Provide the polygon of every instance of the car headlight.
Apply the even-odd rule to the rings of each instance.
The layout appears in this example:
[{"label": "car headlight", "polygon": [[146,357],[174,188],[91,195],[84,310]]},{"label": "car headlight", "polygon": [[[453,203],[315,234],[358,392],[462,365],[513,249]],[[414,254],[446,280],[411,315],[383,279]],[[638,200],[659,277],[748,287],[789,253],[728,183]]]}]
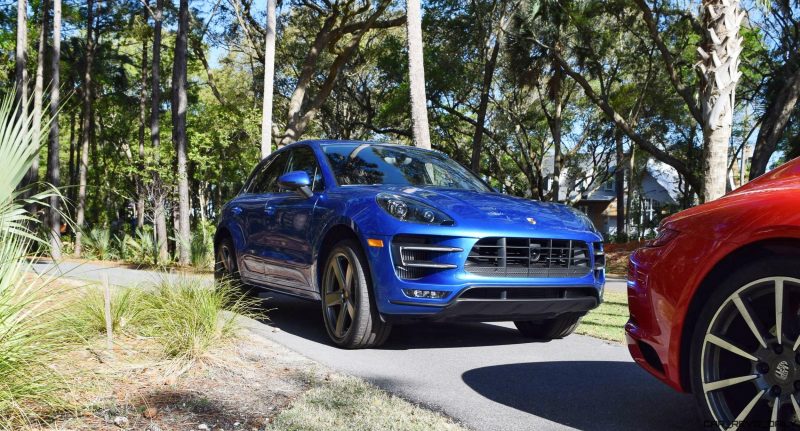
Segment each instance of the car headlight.
[{"label": "car headlight", "polygon": [[410,198],[388,193],[381,193],[376,196],[376,200],[379,206],[392,216],[402,221],[441,225],[451,225],[455,223],[451,218],[441,211],[431,206]]}]

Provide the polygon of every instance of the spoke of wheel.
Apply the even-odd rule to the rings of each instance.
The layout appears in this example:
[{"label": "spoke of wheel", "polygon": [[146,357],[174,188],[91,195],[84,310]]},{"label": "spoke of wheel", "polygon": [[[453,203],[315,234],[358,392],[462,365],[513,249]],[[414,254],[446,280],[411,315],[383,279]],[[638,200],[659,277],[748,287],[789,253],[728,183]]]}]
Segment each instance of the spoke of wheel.
[{"label": "spoke of wheel", "polygon": [[738,429],[741,422],[745,420],[756,404],[761,398],[766,391],[767,390],[761,390],[745,407],[742,411],[736,418],[732,426],[727,429],[730,431]]},{"label": "spoke of wheel", "polygon": [[353,303],[349,300],[345,301],[345,306],[347,310],[348,315],[350,316],[351,320],[355,319],[355,308]]},{"label": "spoke of wheel", "polygon": [[338,256],[333,259],[331,265],[340,288],[344,288],[346,286],[345,283],[344,272],[341,266],[341,262]]},{"label": "spoke of wheel", "polygon": [[780,344],[782,343],[782,326],[783,304],[783,300],[784,286],[783,279],[778,278],[775,282],[775,310],[776,329],[777,343]]},{"label": "spoke of wheel", "polygon": [[777,431],[777,421],[779,408],[781,403],[779,398],[775,398],[772,410],[770,427],[770,431]]},{"label": "spoke of wheel", "polygon": [[340,289],[336,291],[326,294],[325,299],[325,305],[328,307],[340,304],[342,303],[342,298]]},{"label": "spoke of wheel", "polygon": [[[798,347],[800,347],[800,336],[798,336],[797,340],[795,342],[793,347],[793,351],[797,351]],[[799,418],[800,420],[800,417]]]},{"label": "spoke of wheel", "polygon": [[723,339],[712,334],[706,334],[706,341],[728,351],[736,354],[751,361],[756,362],[759,360],[756,357],[727,341]]},{"label": "spoke of wheel", "polygon": [[798,402],[794,394],[791,394],[790,397],[794,410],[797,419],[800,420],[800,405],[798,405]]},{"label": "spoke of wheel", "polygon": [[763,348],[767,348],[767,345],[761,331],[759,327],[753,318],[751,313],[748,308],[739,295],[736,295],[733,299],[734,304],[737,308],[759,343]]},{"label": "spoke of wheel", "polygon": [[758,375],[747,375],[733,378],[720,380],[713,382],[703,383],[703,389],[705,393],[706,393],[724,388],[738,384],[756,379]]},{"label": "spoke of wheel", "polygon": [[334,332],[337,337],[342,337],[343,335],[345,318],[346,314],[344,309],[340,309],[340,310],[337,317],[336,327]]},{"label": "spoke of wheel", "polygon": [[352,265],[348,265],[344,278],[345,285],[345,289],[349,292],[353,292],[353,274]]}]

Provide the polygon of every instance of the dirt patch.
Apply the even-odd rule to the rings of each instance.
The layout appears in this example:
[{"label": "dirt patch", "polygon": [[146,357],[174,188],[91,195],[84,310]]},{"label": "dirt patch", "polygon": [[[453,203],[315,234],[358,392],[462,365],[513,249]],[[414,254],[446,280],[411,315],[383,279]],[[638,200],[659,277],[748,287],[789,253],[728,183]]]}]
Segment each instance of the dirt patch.
[{"label": "dirt patch", "polygon": [[264,429],[279,412],[289,406],[296,397],[311,388],[312,382],[325,379],[328,373],[315,363],[281,346],[243,330],[240,339],[232,345],[217,350],[178,376],[174,363],[157,359],[158,347],[149,339],[122,339],[116,342],[113,357],[104,351],[101,342],[63,355],[64,361],[55,365],[72,387],[68,395],[76,410],[58,415],[49,424],[31,429],[108,430],[132,429],[145,430],[226,429]]}]

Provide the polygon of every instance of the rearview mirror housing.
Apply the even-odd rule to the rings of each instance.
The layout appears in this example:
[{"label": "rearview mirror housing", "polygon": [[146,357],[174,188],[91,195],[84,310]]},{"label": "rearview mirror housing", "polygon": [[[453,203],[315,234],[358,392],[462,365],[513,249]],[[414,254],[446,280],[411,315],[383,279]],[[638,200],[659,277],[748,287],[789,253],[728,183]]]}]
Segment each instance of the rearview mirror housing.
[{"label": "rearview mirror housing", "polygon": [[311,181],[308,174],[304,171],[292,171],[281,175],[278,179],[279,186],[297,193],[306,198],[310,198],[313,194],[311,190]]}]

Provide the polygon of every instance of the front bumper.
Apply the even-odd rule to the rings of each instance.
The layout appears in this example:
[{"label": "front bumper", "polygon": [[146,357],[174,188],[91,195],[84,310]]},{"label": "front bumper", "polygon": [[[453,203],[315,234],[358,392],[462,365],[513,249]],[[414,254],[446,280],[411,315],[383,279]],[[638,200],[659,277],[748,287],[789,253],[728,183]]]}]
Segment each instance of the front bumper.
[{"label": "front bumper", "polygon": [[[442,270],[416,280],[401,279],[396,272],[392,252],[392,237],[370,235],[369,238],[383,240],[384,247],[370,247],[364,237],[363,242],[369,259],[377,306],[384,320],[393,322],[421,320],[442,321],[504,321],[545,319],[567,314],[583,315],[601,303],[605,278],[604,269],[593,270],[584,276],[568,278],[534,278],[494,277],[478,275],[465,271],[464,265],[470,250],[480,238],[466,237],[438,237],[437,245],[462,250],[451,253],[441,259],[442,263],[451,263],[454,268]],[[404,292],[410,290],[427,290],[441,292],[442,298],[422,298],[410,297]]]}]

